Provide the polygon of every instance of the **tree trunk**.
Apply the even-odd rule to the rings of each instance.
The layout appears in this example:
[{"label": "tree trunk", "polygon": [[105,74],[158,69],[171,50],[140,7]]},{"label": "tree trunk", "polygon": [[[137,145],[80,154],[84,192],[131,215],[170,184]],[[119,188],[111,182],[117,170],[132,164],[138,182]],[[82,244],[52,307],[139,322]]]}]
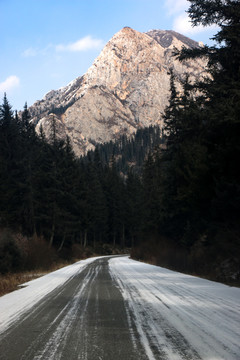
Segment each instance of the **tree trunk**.
[{"label": "tree trunk", "polygon": [[131,238],[131,246],[133,249],[134,245],[134,235],[132,235]]},{"label": "tree trunk", "polygon": [[121,247],[124,248],[125,246],[125,226],[123,223],[122,228],[122,232]]},{"label": "tree trunk", "polygon": [[83,247],[83,233],[84,232],[80,231],[80,246]]},{"label": "tree trunk", "polygon": [[52,225],[51,234],[49,243],[49,247],[52,247],[54,237],[55,233],[55,220],[54,218]]},{"label": "tree trunk", "polygon": [[85,230],[84,233],[84,242],[83,247],[85,248],[87,245],[87,230]]},{"label": "tree trunk", "polygon": [[36,228],[35,217],[34,200],[33,190],[32,179],[32,170],[30,162],[30,160],[28,160],[28,166],[29,184],[29,204],[30,216],[29,223],[30,221],[31,232],[33,233],[34,239],[36,236]]},{"label": "tree trunk", "polygon": [[114,230],[113,239],[113,246],[115,249],[116,245],[116,233]]},{"label": "tree trunk", "polygon": [[66,231],[64,231],[63,237],[60,245],[57,251],[60,252],[62,248],[66,238]]}]

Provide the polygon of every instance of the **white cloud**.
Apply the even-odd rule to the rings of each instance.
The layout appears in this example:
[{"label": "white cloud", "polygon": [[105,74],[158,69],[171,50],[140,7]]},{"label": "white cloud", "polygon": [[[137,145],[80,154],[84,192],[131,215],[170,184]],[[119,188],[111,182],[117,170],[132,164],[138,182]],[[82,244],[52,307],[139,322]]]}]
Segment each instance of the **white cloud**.
[{"label": "white cloud", "polygon": [[44,48],[42,49],[31,47],[23,51],[21,55],[26,58],[34,57],[39,56],[44,56],[48,54],[53,49],[58,52],[77,52],[90,50],[95,49],[99,49],[104,46],[104,41],[101,39],[96,39],[91,36],[92,35],[87,35],[89,36],[84,37],[73,43],[66,44],[61,44],[57,45],[49,44]]},{"label": "white cloud", "polygon": [[197,33],[203,31],[203,27],[202,26],[196,27],[193,28],[191,24],[190,18],[188,16],[186,12],[188,9],[190,5],[189,1],[185,0],[165,0],[165,7],[167,8],[168,14],[169,16],[173,18],[173,22],[172,29],[180,33],[185,34],[190,34]]},{"label": "white cloud", "polygon": [[190,3],[186,0],[165,0],[165,7],[167,8],[168,14],[169,15],[171,16],[176,14],[180,12],[186,11],[189,7]]},{"label": "white cloud", "polygon": [[91,37],[93,36],[87,35],[89,36],[84,37],[73,43],[71,43],[67,45],[63,45],[61,44],[56,46],[56,50],[59,51],[63,51],[76,52],[85,51],[93,49],[97,49],[101,48],[104,44],[103,40],[99,39],[95,39]]},{"label": "white cloud", "polygon": [[182,34],[187,35],[191,35],[200,33],[211,30],[216,30],[217,28],[218,27],[214,25],[212,26],[205,27],[201,25],[193,27],[190,19],[186,11],[188,10],[190,6],[190,2],[187,0],[165,0],[164,4],[167,10],[169,18],[170,17],[172,17],[173,25],[172,24],[172,29]]},{"label": "white cloud", "polygon": [[38,52],[36,49],[32,48],[29,48],[25,50],[22,54],[23,57],[33,57],[37,56]]},{"label": "white cloud", "polygon": [[47,54],[50,49],[54,47],[53,46],[51,43],[44,48],[43,49],[35,48],[31,47],[23,51],[22,56],[27,58],[32,57],[40,56],[43,55],[43,56]]},{"label": "white cloud", "polygon": [[173,30],[174,30],[180,33],[187,35],[197,34],[205,31],[212,30],[216,30],[217,28],[216,24],[211,26],[205,27],[201,25],[193,27],[191,23],[190,18],[186,15],[188,14],[181,14],[175,18],[173,22]]},{"label": "white cloud", "polygon": [[20,78],[14,75],[13,75],[11,76],[10,76],[4,81],[0,83],[0,92],[4,93],[5,91],[6,93],[19,86],[20,82]]},{"label": "white cloud", "polygon": [[174,19],[173,24],[173,30],[183,34],[195,34],[203,31],[206,29],[202,26],[198,26],[192,27],[191,21],[187,15],[188,14],[181,14]]}]

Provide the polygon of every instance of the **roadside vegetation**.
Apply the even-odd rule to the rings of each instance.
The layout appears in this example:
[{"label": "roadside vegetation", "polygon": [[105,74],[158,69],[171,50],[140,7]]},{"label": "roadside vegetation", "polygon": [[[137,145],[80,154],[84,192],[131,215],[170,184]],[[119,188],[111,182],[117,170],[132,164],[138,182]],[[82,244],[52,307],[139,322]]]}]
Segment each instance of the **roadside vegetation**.
[{"label": "roadside vegetation", "polygon": [[44,238],[22,236],[22,234],[13,232],[5,229],[0,231],[0,296],[20,288],[22,284],[80,260],[99,255],[115,255],[123,253],[128,253],[130,249],[122,249],[118,247],[113,248],[107,244],[98,245],[94,249],[92,245],[84,247],[79,244],[73,244],[72,247],[65,248],[59,253],[55,247],[49,248],[49,245]]}]

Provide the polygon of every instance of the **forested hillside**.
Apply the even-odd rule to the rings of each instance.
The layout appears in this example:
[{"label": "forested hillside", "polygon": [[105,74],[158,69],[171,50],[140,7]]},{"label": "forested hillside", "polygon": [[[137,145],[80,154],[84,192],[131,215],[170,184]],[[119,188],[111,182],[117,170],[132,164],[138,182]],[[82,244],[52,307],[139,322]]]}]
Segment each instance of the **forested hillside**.
[{"label": "forested hillside", "polygon": [[[10,229],[32,238],[43,238],[49,243],[49,248],[54,247],[60,251],[64,247],[70,247],[75,243],[80,244],[85,247],[89,244],[94,245],[98,242],[111,242],[124,245],[125,233],[122,213],[126,213],[124,198],[124,186],[123,181],[118,174],[115,165],[103,166],[96,151],[92,160],[88,156],[88,161],[80,160],[75,157],[68,139],[64,141],[57,138],[55,122],[53,117],[50,143],[46,141],[43,132],[38,136],[30,122],[27,105],[20,118],[12,113],[11,108],[5,96],[1,109],[0,118],[1,135],[0,144],[0,160],[1,164],[0,195],[1,200],[0,207],[1,227]],[[18,246],[2,241],[1,246],[1,256],[3,261],[6,256],[13,258],[11,266],[16,267],[19,262],[14,260]]]},{"label": "forested hillside", "polygon": [[100,144],[96,145],[96,151],[89,151],[85,160],[86,162],[89,159],[93,160],[98,152],[99,159],[103,165],[109,165],[114,160],[117,171],[123,175],[127,175],[129,171],[131,171],[136,174],[141,175],[143,170],[143,166],[148,154],[154,152],[157,147],[164,143],[164,137],[162,134],[159,126],[151,126],[143,129],[138,129],[136,133],[130,137],[125,136],[127,135],[122,135],[119,140],[111,141],[104,144]]},{"label": "forested hillside", "polygon": [[20,233],[31,242],[48,242],[48,249],[54,248],[60,255],[77,245],[84,248],[91,246],[97,251],[101,251],[103,243],[116,247],[131,247],[133,257],[179,270],[199,274],[223,281],[238,283],[240,278],[240,181],[239,168],[240,148],[239,144],[240,132],[240,5],[238,1],[200,1],[190,0],[189,14],[194,24],[212,25],[217,24],[220,29],[215,38],[217,45],[190,50],[184,49],[175,55],[182,61],[189,58],[203,57],[208,60],[209,77],[196,83],[190,83],[188,75],[183,81],[181,94],[177,90],[173,71],[171,75],[171,97],[164,114],[164,128],[152,127],[140,130],[133,137],[122,136],[120,140],[96,146],[96,150],[79,159],[73,153],[69,139],[59,141],[54,116],[52,118],[50,143],[46,141],[43,130],[37,136],[26,105],[20,117],[12,111],[6,95],[0,108],[0,223],[1,231],[0,254],[0,271],[5,272],[26,266],[26,251],[20,241],[6,235],[6,229]]}]

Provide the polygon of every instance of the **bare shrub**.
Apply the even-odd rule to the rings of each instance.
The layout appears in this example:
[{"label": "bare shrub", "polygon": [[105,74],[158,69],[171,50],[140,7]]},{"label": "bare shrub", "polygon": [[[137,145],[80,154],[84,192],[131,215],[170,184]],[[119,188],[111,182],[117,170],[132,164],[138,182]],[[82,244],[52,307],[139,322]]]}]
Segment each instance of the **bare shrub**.
[{"label": "bare shrub", "polygon": [[21,251],[17,244],[13,235],[9,230],[5,229],[1,231],[0,236],[0,273],[5,274],[9,272],[16,271],[20,270],[23,264],[23,260]]},{"label": "bare shrub", "polygon": [[48,269],[52,267],[57,261],[57,257],[55,249],[49,247],[48,243],[41,237],[36,237],[32,238],[29,238],[25,249],[25,269],[29,270],[38,269]]}]

